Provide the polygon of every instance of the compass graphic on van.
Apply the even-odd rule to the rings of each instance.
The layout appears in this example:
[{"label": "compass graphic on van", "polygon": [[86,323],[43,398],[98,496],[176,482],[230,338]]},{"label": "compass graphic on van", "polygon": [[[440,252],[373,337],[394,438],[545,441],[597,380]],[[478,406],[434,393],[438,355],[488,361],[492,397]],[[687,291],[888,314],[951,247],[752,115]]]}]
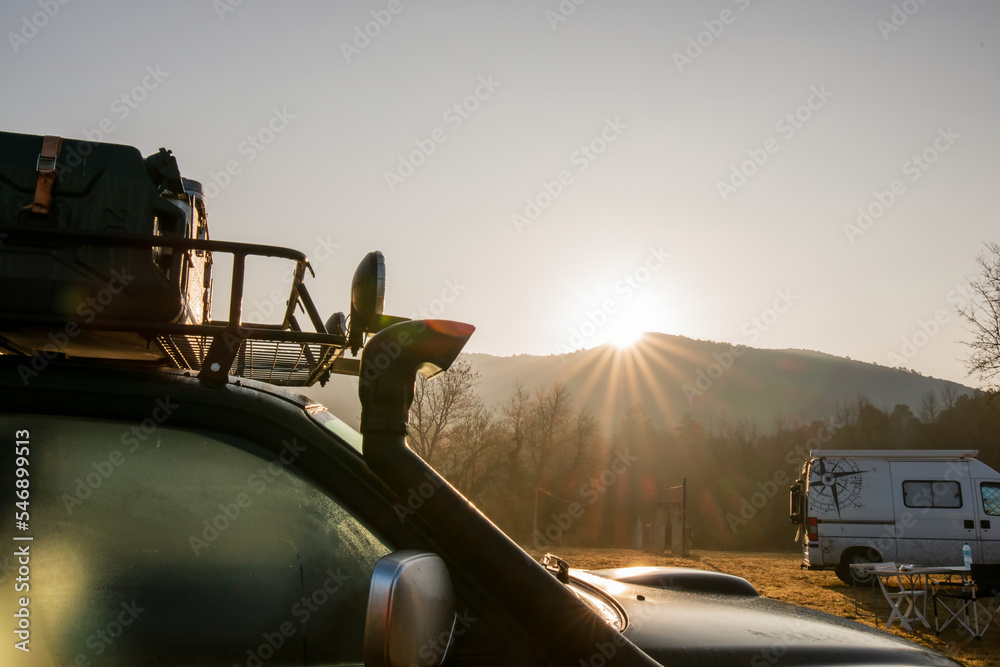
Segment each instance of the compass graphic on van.
[{"label": "compass graphic on van", "polygon": [[862,507],[859,498],[863,489],[863,473],[868,472],[861,470],[853,460],[847,459],[830,460],[821,458],[817,464],[811,467],[809,501],[817,511],[831,513],[835,510],[839,518],[843,508]]}]

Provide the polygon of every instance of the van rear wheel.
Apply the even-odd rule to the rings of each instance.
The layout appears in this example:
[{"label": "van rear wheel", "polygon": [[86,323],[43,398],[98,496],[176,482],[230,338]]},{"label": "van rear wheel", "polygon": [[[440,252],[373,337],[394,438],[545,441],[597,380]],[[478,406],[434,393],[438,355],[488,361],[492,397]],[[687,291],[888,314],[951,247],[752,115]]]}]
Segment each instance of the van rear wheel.
[{"label": "van rear wheel", "polygon": [[841,581],[848,585],[868,585],[872,579],[872,575],[864,572],[856,576],[850,565],[855,564],[882,562],[881,554],[871,549],[851,549],[844,553],[839,565],[835,569],[835,573]]}]

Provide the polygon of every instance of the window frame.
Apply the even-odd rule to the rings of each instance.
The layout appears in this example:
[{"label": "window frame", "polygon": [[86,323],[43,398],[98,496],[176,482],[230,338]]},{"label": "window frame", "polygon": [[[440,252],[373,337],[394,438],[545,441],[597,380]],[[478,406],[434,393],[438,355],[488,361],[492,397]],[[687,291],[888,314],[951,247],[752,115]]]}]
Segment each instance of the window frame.
[{"label": "window frame", "polygon": [[987,509],[986,498],[982,490],[988,485],[1000,492],[1000,481],[982,481],[980,484],[980,497],[982,504],[983,513],[988,516],[1000,516],[1000,506],[998,506],[998,512],[991,512]]},{"label": "window frame", "polygon": [[[922,510],[935,509],[952,510],[964,508],[964,495],[962,492],[962,483],[958,480],[922,479],[910,479],[902,481],[901,489],[904,506],[911,509],[918,509]],[[931,492],[930,497],[931,504],[927,505],[911,505],[907,500],[907,484],[929,484]],[[934,490],[934,484],[957,485],[959,505],[939,505],[933,504],[937,495]]]}]

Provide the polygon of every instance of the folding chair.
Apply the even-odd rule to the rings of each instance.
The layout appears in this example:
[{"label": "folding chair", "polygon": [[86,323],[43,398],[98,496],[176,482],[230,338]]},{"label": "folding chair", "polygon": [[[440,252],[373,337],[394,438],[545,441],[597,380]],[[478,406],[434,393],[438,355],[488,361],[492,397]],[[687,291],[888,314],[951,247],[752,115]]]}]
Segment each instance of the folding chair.
[{"label": "folding chair", "polygon": [[[891,608],[891,612],[886,623],[886,629],[890,628],[894,620],[898,620],[903,627],[912,632],[912,628],[909,623],[910,618],[921,621],[928,629],[930,625],[926,619],[926,589],[911,589],[906,586],[896,564],[892,562],[874,564],[873,568],[884,596],[888,601]],[[921,606],[916,605],[919,599]]]},{"label": "folding chair", "polygon": [[[950,622],[954,621],[963,627],[978,640],[983,634],[1000,610],[1000,564],[977,564],[973,563],[970,570],[971,581],[959,583],[955,582],[933,582],[933,595],[936,633],[939,634]],[[948,615],[943,624],[939,622],[937,606],[939,598]],[[992,599],[998,602],[996,606],[989,604]]]}]

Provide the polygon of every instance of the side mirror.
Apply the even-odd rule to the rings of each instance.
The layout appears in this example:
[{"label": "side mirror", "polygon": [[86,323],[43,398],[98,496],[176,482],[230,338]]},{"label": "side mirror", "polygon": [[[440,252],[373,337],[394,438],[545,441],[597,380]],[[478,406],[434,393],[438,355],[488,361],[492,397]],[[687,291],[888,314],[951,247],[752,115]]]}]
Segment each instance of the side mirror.
[{"label": "side mirror", "polygon": [[384,304],[385,280],[385,269],[384,258],[381,252],[374,251],[367,254],[357,268],[352,281],[350,315],[350,327],[348,337],[348,345],[354,354],[363,346],[365,333],[377,331]]},{"label": "side mirror", "polygon": [[[457,617],[453,589],[446,565],[440,557],[431,553],[412,551],[399,551],[383,557],[376,564],[372,574],[364,637],[364,664],[368,667],[409,667],[415,664],[443,664],[451,646]],[[428,662],[429,656],[433,657],[434,662]]]},{"label": "side mirror", "polygon": [[327,333],[341,336],[346,338],[347,334],[347,328],[345,315],[341,312],[337,312],[329,317],[325,324],[325,328]]}]

